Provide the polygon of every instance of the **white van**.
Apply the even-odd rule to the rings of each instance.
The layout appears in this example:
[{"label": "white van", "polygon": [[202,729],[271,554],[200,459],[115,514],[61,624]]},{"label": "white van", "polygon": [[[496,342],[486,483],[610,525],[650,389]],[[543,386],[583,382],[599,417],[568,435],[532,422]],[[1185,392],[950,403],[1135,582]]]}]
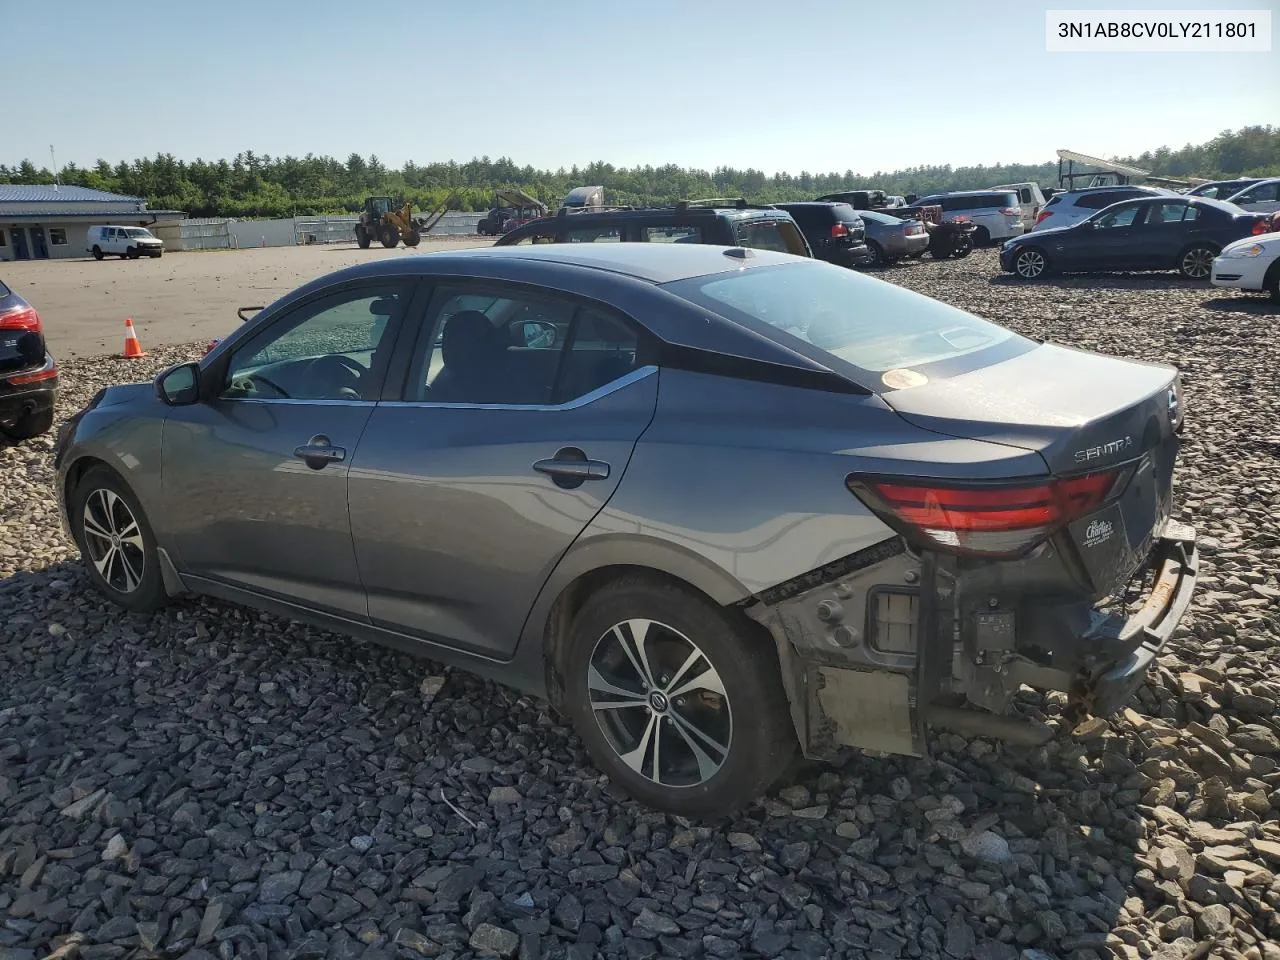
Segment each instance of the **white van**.
[{"label": "white van", "polygon": [[1040,212],[1045,205],[1046,199],[1037,183],[1029,182],[1023,182],[992,187],[991,190],[1010,190],[1017,194],[1022,214],[1024,227],[1028,232],[1034,227]]},{"label": "white van", "polygon": [[98,261],[107,255],[115,255],[125,258],[135,259],[140,256],[159,257],[163,255],[164,243],[144,228],[123,226],[91,226],[88,230],[86,245],[86,252],[91,253]]}]

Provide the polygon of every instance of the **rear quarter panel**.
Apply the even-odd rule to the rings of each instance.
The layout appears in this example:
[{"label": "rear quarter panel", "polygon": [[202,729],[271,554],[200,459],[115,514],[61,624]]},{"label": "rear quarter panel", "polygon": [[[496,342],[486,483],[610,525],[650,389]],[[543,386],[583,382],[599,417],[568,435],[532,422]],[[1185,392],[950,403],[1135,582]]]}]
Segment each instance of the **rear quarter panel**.
[{"label": "rear quarter panel", "polygon": [[1043,472],[1043,460],[1028,451],[979,442],[946,438],[905,422],[878,397],[846,395],[728,378],[665,368],[660,373],[658,413],[638,444],[619,489],[566,556],[592,549],[611,556],[625,555],[628,543],[645,544],[646,553],[664,550],[716,572],[712,597],[723,603],[742,599],[895,535],[844,486],[848,473],[857,472],[934,476],[1003,476]]}]

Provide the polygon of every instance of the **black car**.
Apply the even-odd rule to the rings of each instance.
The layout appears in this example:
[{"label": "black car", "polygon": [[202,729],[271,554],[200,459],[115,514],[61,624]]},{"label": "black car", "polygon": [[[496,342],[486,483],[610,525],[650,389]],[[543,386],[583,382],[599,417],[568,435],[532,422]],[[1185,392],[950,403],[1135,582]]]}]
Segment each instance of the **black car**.
[{"label": "black car", "polygon": [[1171,195],[1118,202],[1070,226],[1036,231],[1007,241],[1000,250],[1001,269],[1032,281],[1052,272],[1176,269],[1190,279],[1207,279],[1215,257],[1225,245],[1243,237],[1271,230],[1271,215],[1244,212],[1229,202]]},{"label": "black car", "polygon": [[0,436],[14,443],[48,432],[52,425],[58,373],[54,359],[47,351],[40,318],[34,307],[0,281]]},{"label": "black car", "polygon": [[555,215],[531,221],[507,233],[494,246],[537,243],[592,242],[666,242],[692,243],[764,249],[806,257],[813,255],[803,234],[790,214],[771,206],[751,205],[740,199],[681,201],[670,207],[629,208],[625,207],[578,213],[562,207]]},{"label": "black car", "polygon": [[776,204],[777,208],[790,214],[799,226],[815,257],[839,266],[852,267],[870,263],[873,259],[865,241],[865,225],[860,215],[850,204],[841,202],[799,202]]}]

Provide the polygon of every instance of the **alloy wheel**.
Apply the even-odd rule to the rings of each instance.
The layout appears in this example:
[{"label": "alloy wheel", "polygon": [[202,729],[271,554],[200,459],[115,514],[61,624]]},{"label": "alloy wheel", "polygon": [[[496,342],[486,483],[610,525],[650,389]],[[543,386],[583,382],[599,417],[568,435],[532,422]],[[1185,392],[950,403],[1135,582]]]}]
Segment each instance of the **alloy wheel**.
[{"label": "alloy wheel", "polygon": [[1036,279],[1044,273],[1046,266],[1046,258],[1037,250],[1032,249],[1019,253],[1015,262],[1015,269],[1019,276],[1025,279]]},{"label": "alloy wheel", "polygon": [[631,619],[615,624],[597,640],[588,663],[587,689],[593,715],[611,749],[632,771],[662,787],[695,787],[706,783],[722,769],[732,746],[733,718],[721,675],[698,645],[675,629],[653,620]]},{"label": "alloy wheel", "polygon": [[1213,252],[1207,248],[1197,247],[1186,252],[1183,257],[1181,265],[1182,271],[1187,277],[1194,279],[1203,279],[1208,277],[1211,273],[1214,256]]},{"label": "alloy wheel", "polygon": [[125,500],[112,490],[98,487],[88,497],[84,505],[82,523],[85,547],[94,566],[107,585],[120,593],[127,594],[134,592],[141,583],[145,572],[145,553],[141,528]]}]

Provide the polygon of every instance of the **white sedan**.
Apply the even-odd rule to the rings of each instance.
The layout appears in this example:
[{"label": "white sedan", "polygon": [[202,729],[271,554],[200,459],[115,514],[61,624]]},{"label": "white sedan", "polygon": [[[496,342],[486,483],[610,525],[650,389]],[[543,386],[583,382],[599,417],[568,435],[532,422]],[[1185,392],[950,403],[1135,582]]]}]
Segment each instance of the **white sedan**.
[{"label": "white sedan", "polygon": [[1212,264],[1211,282],[1214,286],[1235,288],[1248,291],[1268,291],[1274,300],[1280,303],[1280,232],[1273,232],[1238,240],[1224,247]]}]

